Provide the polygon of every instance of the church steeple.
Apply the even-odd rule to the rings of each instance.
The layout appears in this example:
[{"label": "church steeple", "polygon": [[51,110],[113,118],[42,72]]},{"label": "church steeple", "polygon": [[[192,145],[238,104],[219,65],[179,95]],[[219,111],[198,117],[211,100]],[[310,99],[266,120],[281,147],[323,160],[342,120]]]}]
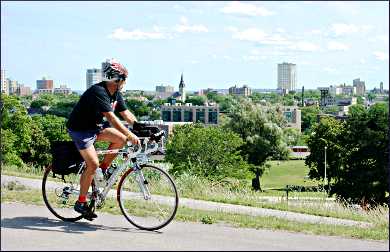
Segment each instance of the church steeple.
[{"label": "church steeple", "polygon": [[181,75],[181,80],[179,85],[179,89],[182,88],[186,87],[185,86],[185,84],[183,78],[183,72]]},{"label": "church steeple", "polygon": [[185,88],[185,84],[183,78],[183,72],[181,75],[181,80],[179,86],[179,90],[181,97],[181,101],[184,103],[186,99],[186,96],[184,88]]}]

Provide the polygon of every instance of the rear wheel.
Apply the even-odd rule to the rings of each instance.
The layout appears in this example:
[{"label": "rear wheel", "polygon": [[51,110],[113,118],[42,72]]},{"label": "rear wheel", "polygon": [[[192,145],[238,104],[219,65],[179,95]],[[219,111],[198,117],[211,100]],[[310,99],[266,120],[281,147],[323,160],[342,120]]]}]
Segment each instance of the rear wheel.
[{"label": "rear wheel", "polygon": [[171,222],[176,213],[178,205],[178,195],[176,187],[172,179],[165,171],[158,167],[150,165],[143,165],[138,169],[134,170],[131,168],[122,176],[118,186],[117,192],[119,204],[122,212],[128,221],[135,226],[141,229],[148,230],[156,230],[165,226]]},{"label": "rear wheel", "polygon": [[[74,205],[78,198],[80,189],[80,176],[84,169],[82,167],[79,172],[80,173],[65,175],[64,177],[65,181],[63,180],[61,175],[57,175],[53,176],[52,168],[50,164],[45,170],[42,182],[42,195],[45,203],[48,209],[58,218],[64,221],[68,221],[73,222],[79,220],[83,218],[80,213],[77,212],[73,209]],[[94,211],[94,205],[95,201],[91,198],[92,192],[95,188],[94,181],[89,189],[88,196],[90,206]]]}]

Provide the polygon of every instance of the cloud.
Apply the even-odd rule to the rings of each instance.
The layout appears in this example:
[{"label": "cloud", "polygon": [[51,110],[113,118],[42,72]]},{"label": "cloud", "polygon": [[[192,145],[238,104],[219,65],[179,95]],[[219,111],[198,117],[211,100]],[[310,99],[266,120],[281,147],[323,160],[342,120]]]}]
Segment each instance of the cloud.
[{"label": "cloud", "polygon": [[224,30],[230,32],[231,32],[233,33],[238,32],[238,28],[233,26],[227,26],[229,27],[225,27]]},{"label": "cloud", "polygon": [[222,12],[226,14],[235,14],[247,16],[270,16],[275,14],[275,13],[263,7],[254,5],[255,4],[250,4],[237,1],[232,1],[234,2],[229,2],[226,6],[221,9],[221,13]]},{"label": "cloud", "polygon": [[329,50],[340,51],[345,51],[349,49],[349,46],[345,44],[338,42],[334,41],[330,41],[327,46]]},{"label": "cloud", "polygon": [[360,32],[366,32],[372,29],[373,27],[370,25],[366,25],[358,26],[353,24],[337,23],[336,23],[331,25],[330,30],[337,36],[350,34]]},{"label": "cloud", "polygon": [[324,70],[325,71],[329,73],[335,73],[338,71],[334,68],[329,67],[325,67]]},{"label": "cloud", "polygon": [[380,41],[387,43],[389,43],[389,36],[387,35],[388,36],[384,35],[378,35],[378,36],[367,39],[371,42],[375,42]]},{"label": "cloud", "polygon": [[138,40],[159,39],[166,39],[169,37],[168,36],[160,32],[155,30],[154,32],[145,32],[141,31],[138,29],[136,29],[132,31],[127,31],[122,28],[117,28],[108,37],[112,39],[123,40]]},{"label": "cloud", "polygon": [[176,25],[175,30],[176,31],[180,33],[189,32],[208,32],[208,28],[203,25],[189,25],[188,23],[188,19],[185,17],[181,17],[179,25]]},{"label": "cloud", "polygon": [[310,33],[310,34],[321,35],[322,33],[323,32],[319,29],[313,29],[315,30],[311,30]]},{"label": "cloud", "polygon": [[359,14],[359,4],[356,0],[356,2],[350,1],[346,2],[336,1],[328,1],[324,3],[333,9],[333,11],[337,11],[345,15],[351,15],[351,14],[355,15]]},{"label": "cloud", "polygon": [[252,49],[249,53],[249,55],[245,55],[242,57],[244,61],[255,61],[264,60],[268,58],[267,56],[262,54],[263,53],[259,51],[261,50],[256,49]]},{"label": "cloud", "polygon": [[227,60],[232,60],[232,57],[228,55],[224,55],[223,58]]},{"label": "cloud", "polygon": [[[248,28],[244,30],[240,31],[235,27],[230,26],[225,28],[226,31],[232,32],[232,38],[244,41],[254,42],[259,44],[275,46],[273,51],[277,51],[281,50],[283,55],[286,55],[289,51],[293,51],[312,52],[317,51],[321,48],[316,44],[305,41],[300,41],[296,38],[290,38],[285,35],[287,34],[283,34],[275,33],[269,34],[262,30],[257,28]],[[248,57],[245,59],[255,59],[255,57]]]},{"label": "cloud", "polygon": [[377,51],[373,53],[378,60],[384,61],[388,61],[389,59],[389,53],[381,52],[379,51]]},{"label": "cloud", "polygon": [[244,55],[243,58],[244,61],[253,61],[266,60],[267,58],[267,56],[263,55],[262,56],[258,55]]},{"label": "cloud", "polygon": [[279,45],[283,45],[290,44],[290,43],[286,38],[279,34],[271,35],[270,35],[259,29],[255,28],[249,28],[245,30],[241,31],[236,30],[238,29],[232,29],[231,27],[229,28],[233,33],[232,38],[233,36],[233,38],[245,41],[257,42],[263,44]]},{"label": "cloud", "polygon": [[302,51],[310,52],[317,51],[319,50],[319,46],[318,46],[315,44],[309,42],[303,41],[298,41],[300,42],[296,42],[289,46],[288,48],[293,50]]}]

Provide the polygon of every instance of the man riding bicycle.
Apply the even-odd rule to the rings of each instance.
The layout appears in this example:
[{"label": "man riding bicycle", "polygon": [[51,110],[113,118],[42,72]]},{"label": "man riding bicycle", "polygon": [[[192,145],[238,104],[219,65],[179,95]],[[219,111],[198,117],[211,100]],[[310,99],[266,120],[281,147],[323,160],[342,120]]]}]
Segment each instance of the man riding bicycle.
[{"label": "man riding bicycle", "polygon": [[[117,149],[122,148],[128,140],[135,144],[139,144],[140,142],[137,136],[124,126],[114,112],[118,112],[126,122],[133,126],[133,128],[140,127],[135,116],[128,110],[126,106],[120,91],[124,87],[128,73],[127,69],[116,60],[112,59],[106,61],[103,65],[102,69],[104,76],[104,80],[94,85],[85,91],[71,113],[66,126],[70,135],[86,164],[86,168],[80,178],[80,192],[79,197],[74,206],[74,210],[82,214],[86,219],[91,220],[98,216],[91,211],[87,203],[87,193],[97,169],[101,169],[102,173],[106,176],[106,171],[110,166],[117,154],[106,154],[100,165],[96,151],[93,144],[96,140],[110,142],[109,149]],[[108,120],[103,123],[103,116]]]}]

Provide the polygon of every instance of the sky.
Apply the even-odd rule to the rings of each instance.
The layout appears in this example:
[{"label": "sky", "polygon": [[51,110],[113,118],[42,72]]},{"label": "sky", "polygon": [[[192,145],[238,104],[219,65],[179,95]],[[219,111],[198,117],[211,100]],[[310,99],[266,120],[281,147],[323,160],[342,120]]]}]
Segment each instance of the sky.
[{"label": "sky", "polygon": [[155,90],[155,85],[173,85],[177,91],[182,72],[187,90],[195,91],[208,88],[226,89],[234,85],[247,85],[253,89],[275,89],[277,85],[277,64],[285,62],[297,64],[297,88],[314,89],[318,87],[343,84],[352,85],[353,79],[359,78],[366,82],[366,89],[373,89],[383,82],[385,89],[389,84],[389,1],[333,1],[329,2],[311,1],[226,1],[195,2],[183,1],[139,1],[135,2],[95,1],[78,2],[42,1],[1,1],[1,68],[6,70],[6,77],[36,89],[36,81],[44,76],[54,80],[55,87],[65,84],[73,90],[86,90],[86,70],[90,68],[100,68],[102,62],[109,58],[116,58],[130,71],[125,89]]}]

